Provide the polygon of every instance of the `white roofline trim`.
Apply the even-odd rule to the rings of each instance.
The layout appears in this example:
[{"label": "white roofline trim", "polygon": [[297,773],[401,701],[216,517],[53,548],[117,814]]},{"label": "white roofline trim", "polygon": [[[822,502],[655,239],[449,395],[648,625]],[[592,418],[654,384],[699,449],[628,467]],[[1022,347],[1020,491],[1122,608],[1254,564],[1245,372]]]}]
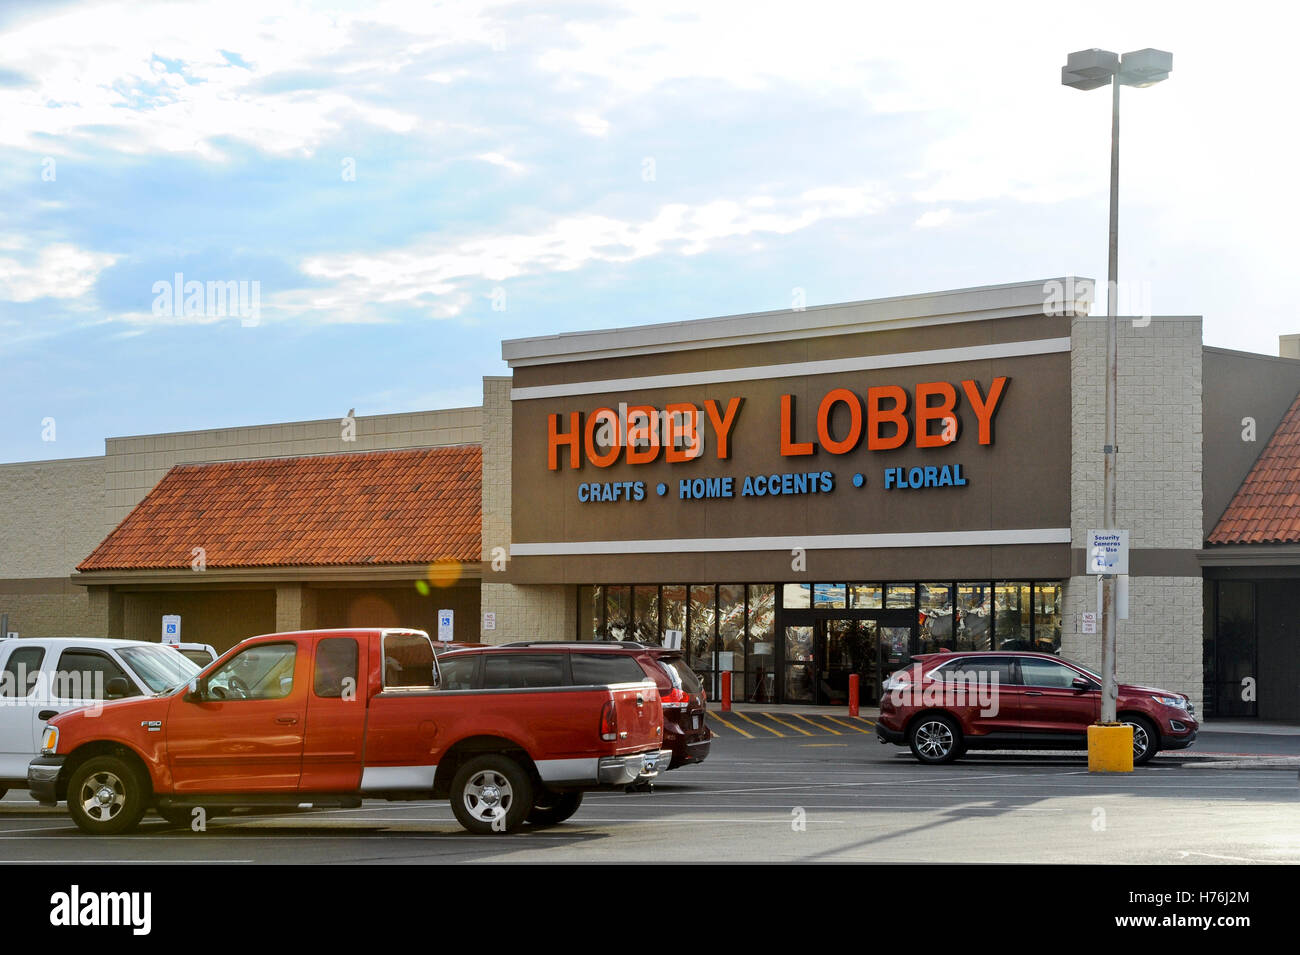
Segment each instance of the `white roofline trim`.
[{"label": "white roofline trim", "polygon": [[1068,352],[1072,349],[1069,337],[919,351],[713,370],[516,388],[511,389],[511,400],[541,399],[647,389],[706,385],[743,381],[842,373],[889,368],[918,366]]},{"label": "white roofline trim", "polygon": [[745,344],[782,341],[1030,315],[1046,314],[1050,289],[1056,285],[1062,297],[1073,294],[1071,302],[1062,301],[1060,314],[1067,316],[1087,314],[1096,287],[1092,279],[1069,276],[1036,281],[774,311],[508,340],[502,342],[502,356],[512,368],[518,367]]},{"label": "white roofline trim", "polygon": [[510,557],[550,556],[761,551],[788,551],[795,547],[810,550],[1062,544],[1068,545],[1071,540],[1070,527],[999,530],[827,535],[805,535],[773,537],[660,539],[625,541],[587,541],[531,543],[511,543]]}]

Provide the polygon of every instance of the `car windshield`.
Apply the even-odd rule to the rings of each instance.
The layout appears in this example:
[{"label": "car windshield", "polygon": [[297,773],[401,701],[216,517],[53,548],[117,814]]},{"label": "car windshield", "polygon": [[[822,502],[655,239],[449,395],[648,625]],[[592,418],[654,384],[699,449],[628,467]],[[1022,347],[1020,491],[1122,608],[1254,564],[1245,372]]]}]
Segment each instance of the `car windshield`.
[{"label": "car windshield", "polygon": [[167,692],[188,682],[200,672],[200,667],[170,647],[156,646],[122,648],[118,652],[145,685],[156,694]]}]

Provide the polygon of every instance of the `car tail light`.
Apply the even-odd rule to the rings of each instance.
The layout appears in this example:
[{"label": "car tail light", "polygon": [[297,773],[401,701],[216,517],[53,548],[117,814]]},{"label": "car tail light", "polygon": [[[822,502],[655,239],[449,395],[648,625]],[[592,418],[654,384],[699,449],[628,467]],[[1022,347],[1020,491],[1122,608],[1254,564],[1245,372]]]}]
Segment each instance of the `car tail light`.
[{"label": "car tail light", "polygon": [[616,741],[618,737],[617,728],[617,718],[615,704],[613,700],[605,702],[602,710],[600,720],[600,729],[601,739],[607,741]]},{"label": "car tail light", "polygon": [[662,697],[662,705],[664,710],[684,710],[688,708],[690,700],[689,695],[679,689],[674,689]]}]

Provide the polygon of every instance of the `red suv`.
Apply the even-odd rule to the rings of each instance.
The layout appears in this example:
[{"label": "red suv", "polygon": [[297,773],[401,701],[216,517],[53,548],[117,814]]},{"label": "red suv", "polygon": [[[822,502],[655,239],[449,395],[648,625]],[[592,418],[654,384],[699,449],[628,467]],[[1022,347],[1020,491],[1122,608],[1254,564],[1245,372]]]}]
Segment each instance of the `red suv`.
[{"label": "red suv", "polygon": [[[918,761],[931,764],[948,763],[972,749],[1087,749],[1087,727],[1099,720],[1102,677],[1080,664],[1048,653],[969,651],[916,655],[910,668],[895,673],[884,683],[877,732],[880,743],[907,744]],[[1134,765],[1146,764],[1160,749],[1183,749],[1195,740],[1199,726],[1192,701],[1186,695],[1149,687],[1119,684],[1116,719],[1133,727]]]},{"label": "red suv", "polygon": [[[663,747],[673,753],[668,769],[703,761],[709,754],[713,734],[707,723],[707,707],[703,686],[678,651],[627,641],[584,641],[572,642],[538,641],[448,650],[438,655],[444,689],[493,689],[504,681],[532,680],[527,685],[549,685],[559,680],[565,685],[605,684],[653,679],[659,691],[663,712]],[[563,656],[560,667],[545,668],[530,657],[538,654]],[[492,665],[478,663],[479,659],[492,658]]]}]

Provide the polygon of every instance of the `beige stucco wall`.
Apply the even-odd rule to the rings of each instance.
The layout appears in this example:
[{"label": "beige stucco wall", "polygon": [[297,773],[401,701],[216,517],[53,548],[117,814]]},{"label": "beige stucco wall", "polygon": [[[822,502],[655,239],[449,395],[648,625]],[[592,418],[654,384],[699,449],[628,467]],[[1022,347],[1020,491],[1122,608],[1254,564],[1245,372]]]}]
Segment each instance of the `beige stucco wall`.
[{"label": "beige stucco wall", "polygon": [[[1154,318],[1146,326],[1124,319],[1119,322],[1119,371],[1117,520],[1120,528],[1129,530],[1131,550],[1195,551],[1202,545],[1202,327],[1200,318]],[[1202,580],[1197,576],[1130,576],[1130,618],[1117,621],[1117,673],[1122,682],[1145,683],[1187,694],[1202,704]],[[1105,421],[1105,320],[1075,318],[1072,328],[1072,434],[1071,523],[1073,548],[1085,548],[1088,530],[1102,527],[1104,425]],[[1082,612],[1096,610],[1096,577],[1076,576],[1065,583],[1062,654],[1099,666],[1102,634],[1082,634]]]},{"label": "beige stucco wall", "polygon": [[9,630],[26,636],[91,635],[101,633],[85,589],[73,586],[67,579],[73,567],[99,543],[104,505],[104,458],[78,458],[0,465],[0,587],[0,612],[9,614]]},{"label": "beige stucco wall", "polygon": [[484,382],[484,420],[482,464],[482,542],[483,578],[480,590],[482,611],[496,614],[496,629],[491,631],[482,628],[483,620],[479,620],[479,638],[482,642],[499,643],[521,640],[572,640],[576,633],[576,587],[563,585],[523,586],[493,582],[504,570],[511,540],[511,497],[512,419],[510,393],[512,379],[508,377],[485,377]]},{"label": "beige stucco wall", "polygon": [[104,488],[105,458],[93,457],[0,465],[0,499],[3,503],[3,516],[0,520],[0,579],[65,577],[100,541],[105,501]]}]

